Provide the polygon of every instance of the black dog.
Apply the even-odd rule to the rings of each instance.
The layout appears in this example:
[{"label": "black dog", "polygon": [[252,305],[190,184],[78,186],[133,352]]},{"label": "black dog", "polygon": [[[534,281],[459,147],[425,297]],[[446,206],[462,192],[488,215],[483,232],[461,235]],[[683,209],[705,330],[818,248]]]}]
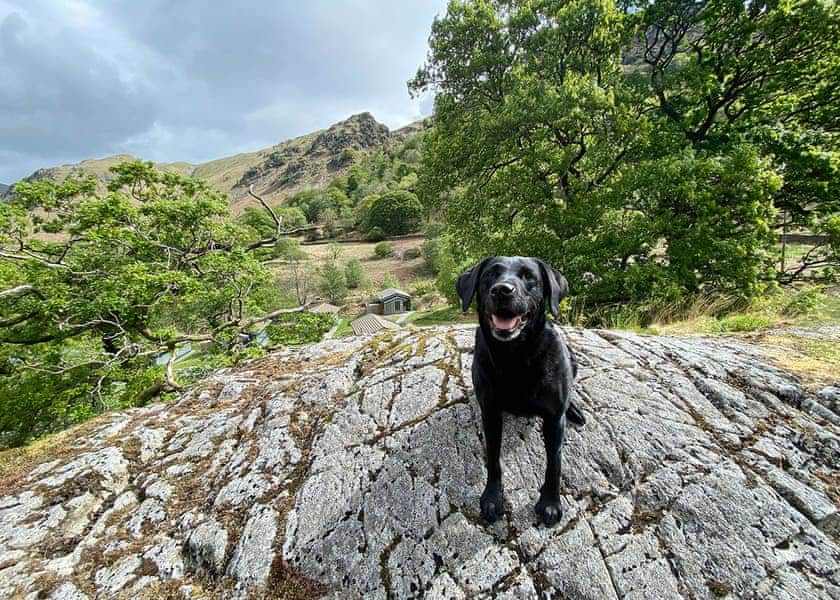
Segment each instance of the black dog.
[{"label": "black dog", "polygon": [[577,373],[577,364],[569,349],[545,315],[546,301],[553,315],[557,317],[559,300],[568,294],[568,285],[563,275],[540,259],[520,257],[488,257],[458,277],[456,287],[464,311],[468,310],[473,296],[477,295],[479,326],[477,330],[472,375],[475,392],[482,411],[482,421],[486,447],[487,482],[480,500],[482,516],[491,523],[504,513],[504,499],[501,477],[500,452],[503,412],[542,417],[547,461],[545,478],[535,510],[543,524],[552,525],[560,519],[559,479],[561,466],[561,449],[567,421],[577,425],[584,425],[584,416],[571,401],[572,384]]}]

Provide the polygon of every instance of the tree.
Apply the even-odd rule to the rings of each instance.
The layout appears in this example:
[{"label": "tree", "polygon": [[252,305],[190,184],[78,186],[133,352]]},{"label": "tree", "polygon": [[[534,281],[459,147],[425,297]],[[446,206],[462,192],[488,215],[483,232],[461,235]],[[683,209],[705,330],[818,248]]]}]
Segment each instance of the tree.
[{"label": "tree", "polygon": [[415,194],[405,190],[395,190],[384,194],[374,200],[369,208],[366,221],[370,228],[378,227],[382,229],[386,235],[401,235],[418,230],[425,212],[423,207]]},{"label": "tree", "polygon": [[317,223],[320,214],[327,210],[332,210],[336,216],[341,208],[349,205],[349,201],[346,195],[340,190],[336,188],[331,188],[326,191],[312,189],[299,192],[286,199],[286,206],[299,208],[303,212],[308,223]]},{"label": "tree", "polygon": [[835,192],[840,181],[840,88],[838,84],[840,9],[837,4],[816,0],[748,2],[660,0],[647,6],[638,4],[639,33],[650,86],[662,115],[681,130],[695,148],[718,153],[727,147],[748,140],[767,158],[782,179],[773,199],[784,226],[820,228],[827,217],[840,211],[840,199]]},{"label": "tree", "polygon": [[287,270],[289,286],[293,289],[296,299],[299,305],[304,305],[308,302],[310,291],[313,286],[312,277],[312,267],[304,252],[289,256],[287,260]]},{"label": "tree", "polygon": [[[450,233],[450,248],[457,264],[489,254],[531,254],[545,257],[576,279],[585,271],[604,272],[611,261],[622,260],[614,248],[603,248],[576,264],[572,262],[591,246],[591,229],[623,209],[617,197],[606,193],[624,160],[642,153],[649,125],[642,104],[624,82],[620,66],[621,41],[626,38],[621,16],[609,2],[582,1],[566,2],[451,2],[446,16],[433,24],[428,61],[409,84],[413,91],[435,90],[435,126],[427,138],[419,190],[426,206],[442,210]],[[631,254],[645,243],[643,232],[634,230],[622,236]]]},{"label": "tree", "polygon": [[648,82],[661,114],[677,125],[694,147],[724,142],[736,131],[750,131],[761,125],[779,126],[783,129],[804,124],[810,128],[838,127],[840,92],[837,85],[837,63],[840,53],[835,42],[840,34],[840,11],[836,4],[815,0],[741,2],[733,0],[657,0],[651,3],[637,3],[638,37],[641,41]]},{"label": "tree", "polygon": [[347,286],[344,274],[334,261],[327,261],[323,263],[318,271],[320,278],[319,289],[328,302],[337,305],[342,304],[347,294]]},{"label": "tree", "polygon": [[167,351],[172,359],[179,344],[214,339],[222,348],[241,331],[289,310],[263,303],[273,279],[255,255],[259,250],[272,247],[284,233],[276,213],[258,198],[276,228],[263,238],[252,229],[227,221],[227,198],[199,180],[155,171],[151,163],[137,161],[114,166],[115,177],[106,194],[98,193],[93,179],[72,179],[62,183],[43,181],[18,183],[12,201],[0,203],[0,405],[0,444],[18,443],[45,431],[75,421],[108,406],[136,405],[164,392],[178,390],[173,360],[159,367],[154,360]]},{"label": "tree", "polygon": [[[609,0],[573,0],[503,1],[451,1],[446,15],[433,23],[429,57],[409,85],[412,92],[436,91],[435,126],[427,138],[419,191],[425,205],[444,214],[454,266],[491,254],[535,254],[566,270],[575,291],[594,301],[669,299],[710,287],[745,296],[757,294],[770,277],[774,200],[782,187],[781,170],[755,133],[770,123],[791,106],[817,106],[834,96],[837,86],[816,83],[838,57],[827,36],[813,42],[814,32],[833,33],[835,26],[818,25],[812,21],[836,22],[835,10],[817,1],[786,4],[668,0],[637,4],[624,13]],[[777,53],[783,60],[787,84],[772,59]],[[806,102],[803,85],[813,85],[819,92]],[[802,42],[801,62],[796,62],[796,38]],[[805,17],[812,8],[821,16]],[[832,56],[826,64],[818,53]],[[784,15],[796,17],[786,25]]]},{"label": "tree", "polygon": [[[244,210],[238,221],[254,230],[259,237],[269,237],[274,231],[276,225],[271,215],[261,207],[247,206]],[[272,208],[281,220],[284,229],[293,229],[304,228],[307,224],[306,218],[302,211],[296,207],[278,207],[276,206]]]},{"label": "tree", "polygon": [[344,271],[346,284],[349,289],[355,289],[361,286],[364,281],[364,270],[359,259],[350,259],[345,265],[345,269]]},{"label": "tree", "polygon": [[380,194],[370,194],[359,201],[355,209],[356,217],[356,222],[363,231],[368,231],[372,228],[369,219],[371,214],[371,209],[375,202],[380,198]]}]

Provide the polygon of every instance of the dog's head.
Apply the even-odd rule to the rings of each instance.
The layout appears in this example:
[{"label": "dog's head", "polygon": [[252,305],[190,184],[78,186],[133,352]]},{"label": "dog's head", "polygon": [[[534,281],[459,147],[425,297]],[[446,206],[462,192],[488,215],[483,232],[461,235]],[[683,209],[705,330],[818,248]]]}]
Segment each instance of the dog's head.
[{"label": "dog's head", "polygon": [[518,257],[487,257],[458,277],[456,288],[464,311],[468,310],[473,296],[477,296],[478,311],[481,324],[496,340],[505,341],[514,340],[531,327],[544,323],[546,302],[553,316],[558,317],[560,300],[568,294],[568,284],[562,273],[538,258]]}]

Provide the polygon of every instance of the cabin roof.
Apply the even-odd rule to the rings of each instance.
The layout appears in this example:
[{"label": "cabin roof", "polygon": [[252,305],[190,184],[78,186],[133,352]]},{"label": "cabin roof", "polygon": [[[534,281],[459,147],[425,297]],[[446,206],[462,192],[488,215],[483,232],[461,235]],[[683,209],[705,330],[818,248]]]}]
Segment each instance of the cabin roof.
[{"label": "cabin roof", "polygon": [[384,301],[392,297],[398,295],[410,299],[411,297],[409,294],[401,290],[393,288],[388,288],[377,293],[377,297],[380,301]]},{"label": "cabin roof", "polygon": [[400,326],[393,322],[378,315],[372,314],[367,314],[351,322],[350,325],[356,335],[360,335],[369,334],[386,329],[400,329]]}]

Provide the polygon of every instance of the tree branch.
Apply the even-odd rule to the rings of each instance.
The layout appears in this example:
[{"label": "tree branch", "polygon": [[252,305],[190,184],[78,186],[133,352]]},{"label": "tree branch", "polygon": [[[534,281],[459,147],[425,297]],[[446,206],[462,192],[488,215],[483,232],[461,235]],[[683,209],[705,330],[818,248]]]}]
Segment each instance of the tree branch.
[{"label": "tree branch", "polygon": [[9,297],[14,298],[32,294],[37,296],[42,300],[46,300],[46,298],[38,289],[31,285],[26,284],[24,285],[20,285],[4,290],[0,291],[0,300]]}]

